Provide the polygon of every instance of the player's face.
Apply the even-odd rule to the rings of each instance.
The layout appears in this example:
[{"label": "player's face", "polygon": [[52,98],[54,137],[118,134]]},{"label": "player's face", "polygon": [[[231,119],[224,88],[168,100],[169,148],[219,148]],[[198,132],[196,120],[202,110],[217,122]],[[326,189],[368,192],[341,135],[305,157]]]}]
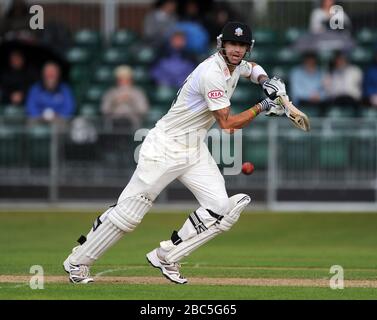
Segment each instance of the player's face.
[{"label": "player's face", "polygon": [[237,65],[243,58],[249,46],[247,44],[233,41],[226,41],[224,45],[226,55],[231,64],[233,64]]}]

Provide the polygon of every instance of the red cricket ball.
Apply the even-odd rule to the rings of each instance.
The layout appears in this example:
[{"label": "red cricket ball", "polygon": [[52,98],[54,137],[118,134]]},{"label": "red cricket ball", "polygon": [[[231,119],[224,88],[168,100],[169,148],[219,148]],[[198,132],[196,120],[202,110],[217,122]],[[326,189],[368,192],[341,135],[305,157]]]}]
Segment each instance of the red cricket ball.
[{"label": "red cricket ball", "polygon": [[244,162],[242,166],[242,172],[247,175],[249,175],[253,173],[254,171],[254,167],[253,163],[249,162]]}]

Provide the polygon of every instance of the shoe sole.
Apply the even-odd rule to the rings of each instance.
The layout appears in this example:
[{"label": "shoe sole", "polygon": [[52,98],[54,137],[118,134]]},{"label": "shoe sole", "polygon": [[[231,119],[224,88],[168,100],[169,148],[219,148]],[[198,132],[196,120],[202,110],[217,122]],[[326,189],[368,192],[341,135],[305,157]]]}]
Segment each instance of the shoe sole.
[{"label": "shoe sole", "polygon": [[170,281],[176,284],[185,284],[187,283],[187,279],[185,282],[178,282],[172,279],[164,273],[162,268],[153,264],[151,260],[149,258],[147,253],[146,258],[146,259],[150,264],[151,266],[155,268],[160,270],[163,276]]}]

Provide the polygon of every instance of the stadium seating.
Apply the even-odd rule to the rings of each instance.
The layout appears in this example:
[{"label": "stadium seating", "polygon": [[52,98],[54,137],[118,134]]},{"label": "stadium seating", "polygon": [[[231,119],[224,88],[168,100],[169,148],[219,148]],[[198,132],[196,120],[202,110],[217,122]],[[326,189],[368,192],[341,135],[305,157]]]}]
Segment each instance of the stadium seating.
[{"label": "stadium seating", "polygon": [[93,30],[85,29],[84,29],[79,31],[74,34],[74,42],[76,46],[92,48],[97,48],[101,46],[101,37],[99,32]]},{"label": "stadium seating", "polygon": [[245,129],[245,134],[243,140],[243,161],[249,161],[253,163],[256,169],[266,169],[268,165],[268,140],[266,131],[255,127],[250,127],[250,129]]},{"label": "stadium seating", "polygon": [[113,47],[120,47],[125,49],[127,48],[136,41],[137,41],[137,37],[136,33],[126,29],[122,29],[117,31],[113,34],[111,39],[111,43]]},{"label": "stadium seating", "polygon": [[72,47],[67,51],[66,58],[69,63],[74,64],[89,64],[91,58],[91,54],[89,49],[85,48],[76,47]]},{"label": "stadium seating", "polygon": [[50,160],[50,127],[42,125],[37,125],[30,128],[29,127],[27,140],[28,150],[28,162],[31,168],[45,168],[49,166]]},{"label": "stadium seating", "polygon": [[110,66],[105,65],[101,65],[96,68],[94,72],[94,81],[99,84],[108,85],[112,84],[114,81],[114,68]]},{"label": "stadium seating", "polygon": [[349,140],[344,139],[342,136],[337,135],[330,132],[327,132],[320,137],[319,151],[319,165],[320,169],[332,169],[330,170],[345,169],[349,164]]},{"label": "stadium seating", "polygon": [[17,130],[17,129],[12,126],[0,126],[0,167],[15,167],[19,166],[22,162],[23,158],[23,154],[24,148],[22,142],[21,134]]},{"label": "stadium seating", "polygon": [[111,47],[107,49],[105,49],[102,53],[101,58],[101,62],[104,64],[112,65],[113,66],[123,64],[129,64],[131,61],[130,54],[126,51],[120,48],[115,48]]}]

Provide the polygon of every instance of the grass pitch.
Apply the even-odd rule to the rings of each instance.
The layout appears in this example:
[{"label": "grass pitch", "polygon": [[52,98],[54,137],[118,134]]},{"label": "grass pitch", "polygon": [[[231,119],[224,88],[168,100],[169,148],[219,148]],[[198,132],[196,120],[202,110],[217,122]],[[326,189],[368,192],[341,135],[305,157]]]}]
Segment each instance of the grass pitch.
[{"label": "grass pitch", "polygon": [[[168,239],[172,231],[180,228],[188,213],[149,213],[133,233],[127,235],[104,255],[92,269],[92,273],[99,281],[91,285],[73,285],[68,282],[61,264],[81,234],[86,234],[98,213],[62,212],[13,212],[0,214],[0,299],[377,299],[377,214],[362,213],[327,214],[317,213],[254,213],[244,214],[230,232],[222,234],[192,254],[183,264],[182,272],[192,283],[187,285],[177,285],[169,283],[158,271],[147,264],[144,254],[158,245],[159,241]],[[31,265],[42,265],[46,277],[44,290],[31,290],[27,280],[33,275],[29,273]],[[345,289],[335,291],[329,287],[330,269],[334,264],[344,267]]]}]

